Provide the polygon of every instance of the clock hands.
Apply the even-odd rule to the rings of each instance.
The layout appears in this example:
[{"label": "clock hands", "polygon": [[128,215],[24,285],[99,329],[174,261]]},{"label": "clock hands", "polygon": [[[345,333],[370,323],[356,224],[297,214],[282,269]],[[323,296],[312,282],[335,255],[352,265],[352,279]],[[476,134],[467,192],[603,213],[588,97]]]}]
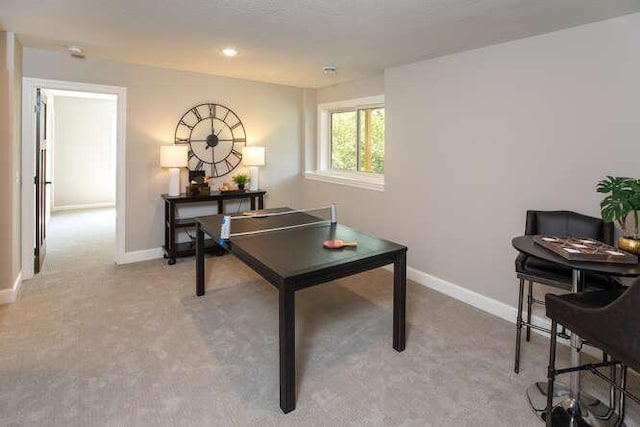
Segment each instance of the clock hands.
[{"label": "clock hands", "polygon": [[[191,139],[190,142],[208,142],[208,140],[206,139]],[[233,141],[237,141],[233,139],[218,139],[218,141],[228,142]],[[209,146],[210,145],[207,145],[207,149]],[[238,141],[242,142],[239,140],[238,140]]]}]

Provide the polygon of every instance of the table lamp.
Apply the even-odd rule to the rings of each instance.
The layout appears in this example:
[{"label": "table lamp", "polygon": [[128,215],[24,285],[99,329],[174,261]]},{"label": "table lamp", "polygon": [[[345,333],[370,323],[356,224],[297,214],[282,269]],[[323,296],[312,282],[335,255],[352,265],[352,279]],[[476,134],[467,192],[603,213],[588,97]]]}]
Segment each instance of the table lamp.
[{"label": "table lamp", "polygon": [[265,166],[265,148],[257,146],[246,146],[243,150],[243,163],[245,166],[249,166],[250,181],[249,190],[254,191],[258,190],[258,166]]},{"label": "table lamp", "polygon": [[178,196],[180,193],[180,172],[179,168],[188,166],[187,152],[188,150],[188,145],[166,145],[161,146],[160,161],[161,166],[169,168],[169,185],[168,196]]}]

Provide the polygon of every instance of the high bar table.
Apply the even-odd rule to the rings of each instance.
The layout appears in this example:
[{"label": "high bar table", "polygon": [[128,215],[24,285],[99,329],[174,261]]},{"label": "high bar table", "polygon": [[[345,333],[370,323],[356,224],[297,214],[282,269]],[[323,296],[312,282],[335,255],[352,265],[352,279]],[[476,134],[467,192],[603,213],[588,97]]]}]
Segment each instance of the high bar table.
[{"label": "high bar table", "polygon": [[[554,388],[554,396],[559,402],[553,405],[563,408],[566,416],[553,421],[553,426],[599,426],[618,425],[618,418],[613,416],[612,409],[597,399],[581,390],[580,372],[570,372],[570,381],[568,390],[562,386]],[[585,261],[570,261],[535,243],[534,236],[526,235],[512,238],[512,246],[520,252],[552,262],[572,269],[572,287],[571,292],[582,292],[583,278],[583,271],[591,271],[613,276],[626,277],[635,277],[640,276],[640,264],[625,264]],[[527,395],[531,407],[542,419],[544,415],[547,401],[546,383],[538,382],[531,385],[527,390]],[[570,357],[571,366],[579,366],[581,362],[581,355],[580,351],[582,344],[580,337],[572,333],[570,341],[571,350]]]},{"label": "high bar table", "polygon": [[[390,264],[394,264],[393,321],[393,348],[400,353],[405,350],[406,270],[406,255],[407,247],[357,231],[349,227],[327,221],[318,223],[318,217],[302,212],[260,217],[255,215],[231,221],[231,239],[221,241],[221,246],[246,264],[279,290],[279,321],[280,407],[285,414],[295,409],[295,291]],[[222,222],[225,215],[195,217],[196,227],[196,296],[205,295],[205,280],[204,241],[206,233],[216,241],[220,240]],[[322,242],[336,239],[347,241],[357,241],[357,247],[340,249],[325,249]],[[287,207],[258,211],[265,214],[280,213],[293,210]],[[233,234],[285,228],[280,230],[233,236]]]}]

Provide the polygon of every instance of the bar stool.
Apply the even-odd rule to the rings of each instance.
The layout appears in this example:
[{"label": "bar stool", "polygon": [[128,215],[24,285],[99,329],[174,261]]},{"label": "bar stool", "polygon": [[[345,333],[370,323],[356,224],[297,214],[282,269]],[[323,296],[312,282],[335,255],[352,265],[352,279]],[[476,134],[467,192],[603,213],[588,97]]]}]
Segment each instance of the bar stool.
[{"label": "bar stool", "polygon": [[[544,301],[535,299],[533,295],[533,282],[570,291],[572,286],[572,273],[571,269],[536,257],[520,253],[515,260],[515,268],[519,283],[519,292],[516,329],[516,338],[514,372],[519,373],[521,338],[522,326],[526,327],[526,341],[530,341],[530,332],[532,328],[548,333],[547,329],[531,324],[533,304],[544,305]],[[585,238],[598,240],[611,245],[613,241],[613,223],[604,223],[601,219],[569,211],[549,211],[527,210],[526,215],[525,235],[544,235]],[[583,276],[588,289],[598,289],[617,288],[622,285],[616,280],[603,275],[588,272]],[[522,316],[524,296],[524,282],[528,281],[528,292],[526,314],[526,321]]]},{"label": "bar stool", "polygon": [[[546,314],[552,321],[548,376],[547,402],[545,419],[548,427],[557,422],[563,423],[570,419],[579,424],[582,420],[582,414],[579,402],[563,402],[559,405],[553,406],[553,392],[554,382],[557,375],[573,372],[587,370],[609,383],[621,393],[618,410],[618,426],[624,421],[626,396],[640,405],[640,399],[626,390],[626,380],[627,366],[640,373],[640,311],[640,279],[636,279],[629,288],[623,288],[559,295],[547,294],[545,298],[546,306]],[[555,369],[557,334],[557,325],[564,326],[580,337],[610,356],[612,360],[599,363],[592,363],[561,369]],[[608,366],[622,366],[619,382],[615,374],[611,380],[598,369]]]}]

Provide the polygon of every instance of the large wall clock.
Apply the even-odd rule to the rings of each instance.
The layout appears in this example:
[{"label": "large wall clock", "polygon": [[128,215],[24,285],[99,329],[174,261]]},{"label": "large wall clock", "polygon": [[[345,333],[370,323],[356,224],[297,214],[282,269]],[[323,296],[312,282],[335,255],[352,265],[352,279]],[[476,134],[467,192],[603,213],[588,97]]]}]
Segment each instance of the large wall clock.
[{"label": "large wall clock", "polygon": [[207,175],[214,177],[220,177],[231,172],[240,164],[242,157],[242,149],[246,144],[246,134],[242,122],[232,110],[222,105],[211,103],[204,103],[195,106],[183,114],[178,123],[175,132],[175,144],[189,144],[188,157],[189,170],[204,170]]}]

